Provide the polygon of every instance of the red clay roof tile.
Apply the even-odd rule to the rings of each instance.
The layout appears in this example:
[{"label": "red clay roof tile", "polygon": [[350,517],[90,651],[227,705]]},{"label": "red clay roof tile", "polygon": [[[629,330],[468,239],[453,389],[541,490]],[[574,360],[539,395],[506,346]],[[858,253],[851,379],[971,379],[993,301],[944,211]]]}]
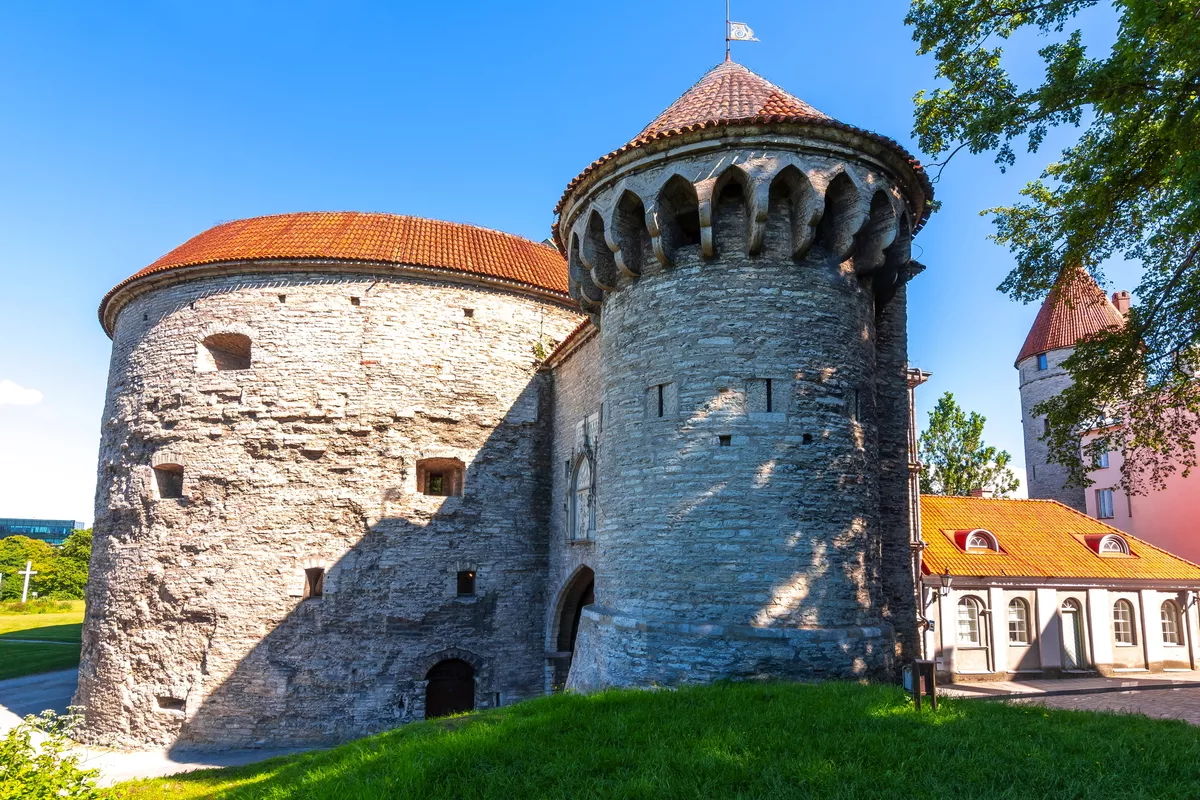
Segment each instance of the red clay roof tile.
[{"label": "red clay roof tile", "polygon": [[[921,496],[922,536],[927,545],[921,555],[925,574],[942,574],[948,567],[952,575],[979,577],[992,576],[1103,579],[1200,581],[1200,567],[1055,501],[935,496]],[[1002,551],[964,551],[953,541],[955,532],[983,528],[996,536]],[[1101,556],[1088,546],[1085,537],[1115,533],[1128,541],[1133,557]]]},{"label": "red clay roof tile", "polygon": [[[933,188],[919,161],[892,139],[837,121],[736,62],[727,61],[714,67],[627,144],[595,161],[569,183],[553,213],[559,214],[568,195],[594,170],[623,153],[657,140],[710,127],[732,124],[807,123],[836,128],[871,138],[896,152],[912,166],[923,186],[927,200],[933,198]],[[931,210],[927,202],[925,212],[926,218]]]},{"label": "red clay roof tile", "polygon": [[1081,268],[1066,269],[1044,302],[1024,343],[1015,364],[1033,355],[1057,349],[1072,347],[1085,338],[1106,329],[1123,326],[1125,319],[1090,275]]},{"label": "red clay roof tile", "polygon": [[100,310],[102,320],[105,306],[119,289],[145,276],[177,268],[213,263],[264,260],[341,260],[429,267],[475,274],[540,288],[567,297],[567,271],[565,261],[556,249],[510,234],[457,223],[379,213],[347,212],[306,212],[244,219],[220,224],[190,239],[118,285],[103,299]]}]

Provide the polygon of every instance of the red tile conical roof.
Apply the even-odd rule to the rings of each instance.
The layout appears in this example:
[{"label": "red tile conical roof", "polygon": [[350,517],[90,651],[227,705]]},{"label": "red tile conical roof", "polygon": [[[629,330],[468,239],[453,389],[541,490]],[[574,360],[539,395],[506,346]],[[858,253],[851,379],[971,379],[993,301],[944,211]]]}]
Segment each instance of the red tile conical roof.
[{"label": "red tile conical roof", "polygon": [[1081,268],[1073,268],[1064,271],[1044,302],[1017,358],[1017,363],[1033,355],[1075,346],[1082,339],[1109,328],[1122,326],[1125,320],[1090,274]]},{"label": "red tile conical roof", "polygon": [[556,249],[510,234],[463,224],[390,214],[354,212],[306,212],[252,218],[223,223],[197,235],[116,286],[104,297],[99,312],[103,323],[107,304],[119,290],[143,277],[185,267],[230,262],[290,260],[329,260],[394,264],[468,273],[525,285],[567,297],[567,269],[563,257]]},{"label": "red tile conical roof", "polygon": [[803,101],[778,87],[740,64],[731,61],[722,63],[708,72],[641,132],[630,144],[635,145],[668,132],[725,120],[737,120],[771,116],[797,117],[828,121],[832,119]]},{"label": "red tile conical roof", "polygon": [[[711,127],[739,124],[805,123],[837,129],[866,137],[892,150],[911,166],[921,184],[926,201],[933,197],[933,188],[919,161],[894,140],[835,120],[738,63],[727,61],[711,69],[634,138],[623,146],[593,162],[569,183],[553,213],[560,213],[568,196],[587,177],[598,168],[624,153],[658,140]],[[922,219],[918,221],[918,229],[931,210],[926,202]]]}]

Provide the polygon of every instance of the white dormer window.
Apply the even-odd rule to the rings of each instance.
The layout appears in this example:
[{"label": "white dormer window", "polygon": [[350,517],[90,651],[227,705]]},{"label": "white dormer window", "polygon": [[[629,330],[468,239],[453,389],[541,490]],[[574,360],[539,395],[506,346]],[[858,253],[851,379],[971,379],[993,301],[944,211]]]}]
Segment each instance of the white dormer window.
[{"label": "white dormer window", "polygon": [[1108,554],[1129,555],[1130,551],[1127,543],[1122,537],[1111,534],[1106,536],[1099,542],[1098,552],[1102,555]]},{"label": "white dormer window", "polygon": [[968,533],[965,539],[964,548],[967,551],[982,551],[984,550],[998,552],[999,548],[997,538],[990,532],[982,529],[978,529]]}]

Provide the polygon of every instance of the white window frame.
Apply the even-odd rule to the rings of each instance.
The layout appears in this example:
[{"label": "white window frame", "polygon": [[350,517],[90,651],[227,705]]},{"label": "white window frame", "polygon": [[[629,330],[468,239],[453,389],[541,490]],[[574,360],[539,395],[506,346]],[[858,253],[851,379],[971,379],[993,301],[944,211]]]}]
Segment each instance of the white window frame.
[{"label": "white window frame", "polygon": [[[1026,646],[1031,644],[1030,617],[1030,610],[1028,602],[1023,598],[1017,598],[1011,599],[1008,605],[1008,640],[1010,645]],[[1014,633],[1018,633],[1020,638],[1014,638]],[[1014,611],[1019,611],[1015,615]]]},{"label": "white window frame", "polygon": [[[1163,645],[1167,647],[1181,647],[1185,644],[1181,610],[1178,603],[1168,598],[1162,604],[1160,608],[1160,617],[1162,629]],[[1168,634],[1168,623],[1173,633]]]},{"label": "white window frame", "polygon": [[1115,514],[1112,489],[1096,489],[1096,498],[1097,506],[1096,511],[1098,519],[1110,519],[1114,518]]},{"label": "white window frame", "polygon": [[[1136,613],[1132,603],[1128,600],[1123,598],[1115,601],[1113,607],[1113,633],[1114,645],[1120,647],[1137,647]],[[1128,618],[1123,620],[1121,611],[1128,611]]]},{"label": "white window frame", "polygon": [[985,647],[983,632],[983,604],[977,597],[967,596],[960,599],[957,605],[957,641],[959,646],[974,647]]}]

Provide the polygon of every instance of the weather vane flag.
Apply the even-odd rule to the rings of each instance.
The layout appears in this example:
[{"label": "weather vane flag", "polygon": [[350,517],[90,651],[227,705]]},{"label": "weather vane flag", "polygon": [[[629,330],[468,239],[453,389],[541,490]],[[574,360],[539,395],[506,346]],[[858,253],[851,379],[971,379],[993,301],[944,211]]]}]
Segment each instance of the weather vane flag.
[{"label": "weather vane flag", "polygon": [[730,42],[737,41],[758,42],[759,40],[755,37],[753,29],[745,23],[739,22],[734,22],[730,20],[729,0],[726,0],[726,35],[725,39],[726,45],[726,61],[730,61]]}]

